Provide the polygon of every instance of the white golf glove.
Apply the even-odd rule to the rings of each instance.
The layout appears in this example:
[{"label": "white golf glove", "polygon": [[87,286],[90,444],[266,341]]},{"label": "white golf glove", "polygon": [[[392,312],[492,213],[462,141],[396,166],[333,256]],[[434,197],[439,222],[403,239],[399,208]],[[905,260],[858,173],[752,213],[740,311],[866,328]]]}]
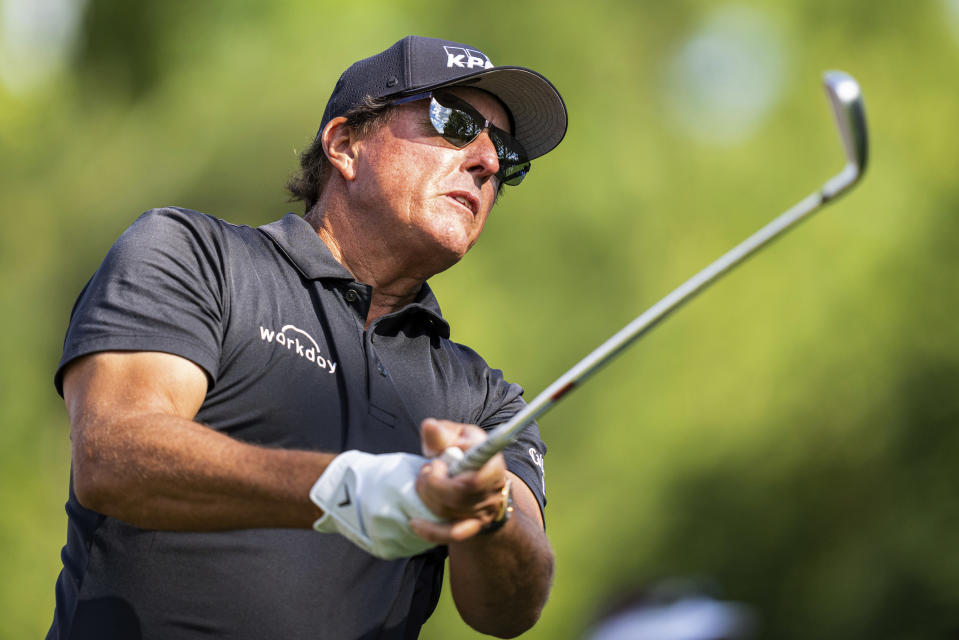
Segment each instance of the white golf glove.
[{"label": "white golf glove", "polygon": [[372,555],[385,559],[415,556],[437,545],[415,535],[409,525],[409,520],[414,517],[437,522],[442,522],[423,503],[416,491],[415,484],[420,469],[427,459],[416,455],[401,453],[375,455],[350,449],[335,457],[311,489],[310,499],[325,512],[314,524],[314,529],[320,532],[341,534]]}]

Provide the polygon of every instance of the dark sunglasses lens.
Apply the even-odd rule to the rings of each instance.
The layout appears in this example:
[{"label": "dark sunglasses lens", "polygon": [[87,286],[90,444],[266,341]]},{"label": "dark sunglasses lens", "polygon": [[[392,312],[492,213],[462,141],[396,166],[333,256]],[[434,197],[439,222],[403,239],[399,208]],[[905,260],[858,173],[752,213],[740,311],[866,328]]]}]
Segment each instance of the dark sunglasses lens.
[{"label": "dark sunglasses lens", "polygon": [[[433,95],[430,105],[430,119],[433,127],[445,140],[458,147],[463,147],[472,142],[485,129],[485,119],[468,105],[449,94],[439,93]],[[513,186],[518,185],[529,171],[530,167],[528,156],[520,143],[510,135],[496,127],[490,126],[490,138],[495,147],[500,164],[500,168],[496,175],[501,182]]]},{"label": "dark sunglasses lens", "polygon": [[500,164],[500,168],[497,175],[501,182],[513,186],[518,185],[529,171],[531,166],[524,148],[515,138],[500,130],[490,127],[490,137],[494,144]]},{"label": "dark sunglasses lens", "polygon": [[501,168],[496,174],[503,184],[512,186],[516,186],[520,184],[531,168],[531,164],[527,162],[519,165],[507,165],[501,164]]},{"label": "dark sunglasses lens", "polygon": [[470,114],[458,108],[442,104],[434,97],[430,105],[430,119],[434,128],[444,139],[458,147],[464,147],[478,136],[482,129],[481,124]]}]

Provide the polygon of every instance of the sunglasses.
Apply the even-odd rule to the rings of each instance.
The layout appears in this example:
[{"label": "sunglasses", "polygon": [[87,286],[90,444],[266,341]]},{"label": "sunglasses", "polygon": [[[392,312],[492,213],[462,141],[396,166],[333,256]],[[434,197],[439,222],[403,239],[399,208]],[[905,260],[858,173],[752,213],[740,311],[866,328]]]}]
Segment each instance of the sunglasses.
[{"label": "sunglasses", "polygon": [[402,104],[430,98],[429,117],[431,125],[441,137],[458,148],[462,148],[474,141],[484,130],[489,130],[489,136],[496,150],[500,168],[495,175],[501,184],[513,186],[519,185],[530,170],[531,165],[524,147],[511,135],[495,126],[472,107],[449,92],[432,91],[393,100],[388,104],[395,105]]}]

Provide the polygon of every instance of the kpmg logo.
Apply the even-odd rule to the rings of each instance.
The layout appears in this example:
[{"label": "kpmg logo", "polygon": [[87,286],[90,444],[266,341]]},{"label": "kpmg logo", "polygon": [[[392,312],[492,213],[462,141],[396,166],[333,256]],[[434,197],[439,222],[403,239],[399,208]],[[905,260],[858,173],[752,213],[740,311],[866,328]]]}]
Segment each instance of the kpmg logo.
[{"label": "kpmg logo", "polygon": [[444,46],[447,56],[447,68],[459,68],[472,69],[476,68],[487,69],[492,68],[494,65],[482,52],[461,47]]},{"label": "kpmg logo", "polygon": [[259,328],[261,340],[268,343],[274,343],[310,363],[333,374],[337,367],[337,363],[323,357],[315,340],[306,332],[292,325],[285,325],[278,332],[261,326]]}]

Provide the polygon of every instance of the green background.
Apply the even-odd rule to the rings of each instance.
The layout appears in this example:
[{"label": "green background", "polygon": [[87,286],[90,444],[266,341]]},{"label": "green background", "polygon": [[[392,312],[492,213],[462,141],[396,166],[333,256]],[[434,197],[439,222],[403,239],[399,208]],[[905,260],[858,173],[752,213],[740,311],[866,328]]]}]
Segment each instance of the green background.
[{"label": "green background", "polygon": [[[833,67],[855,75],[865,94],[874,155],[866,179],[855,191],[766,250],[660,327],[540,422],[547,441],[548,528],[558,561],[552,598],[530,638],[578,638],[601,609],[625,590],[668,576],[707,576],[722,586],[723,597],[753,604],[768,638],[945,638],[959,632],[959,554],[956,549],[959,442],[958,217],[956,118],[959,113],[959,1],[795,0],[784,2],[593,2],[250,1],[3,0],[0,28],[0,417],[0,638],[42,637],[51,619],[69,470],[68,422],[51,383],[71,305],[113,240],[142,210],[176,204],[255,226],[291,211],[282,187],[317,126],[330,90],[343,68],[411,33],[476,44],[498,64],[527,65],[547,75],[565,96],[571,119],[566,140],[497,205],[482,240],[464,262],[433,281],[456,340],[470,344],[533,396],[613,332],[736,243],[839,171],[844,159],[818,78]],[[471,637],[445,595],[423,638]],[[58,31],[50,15],[24,23],[23,6],[73,9],[79,21]]]}]

